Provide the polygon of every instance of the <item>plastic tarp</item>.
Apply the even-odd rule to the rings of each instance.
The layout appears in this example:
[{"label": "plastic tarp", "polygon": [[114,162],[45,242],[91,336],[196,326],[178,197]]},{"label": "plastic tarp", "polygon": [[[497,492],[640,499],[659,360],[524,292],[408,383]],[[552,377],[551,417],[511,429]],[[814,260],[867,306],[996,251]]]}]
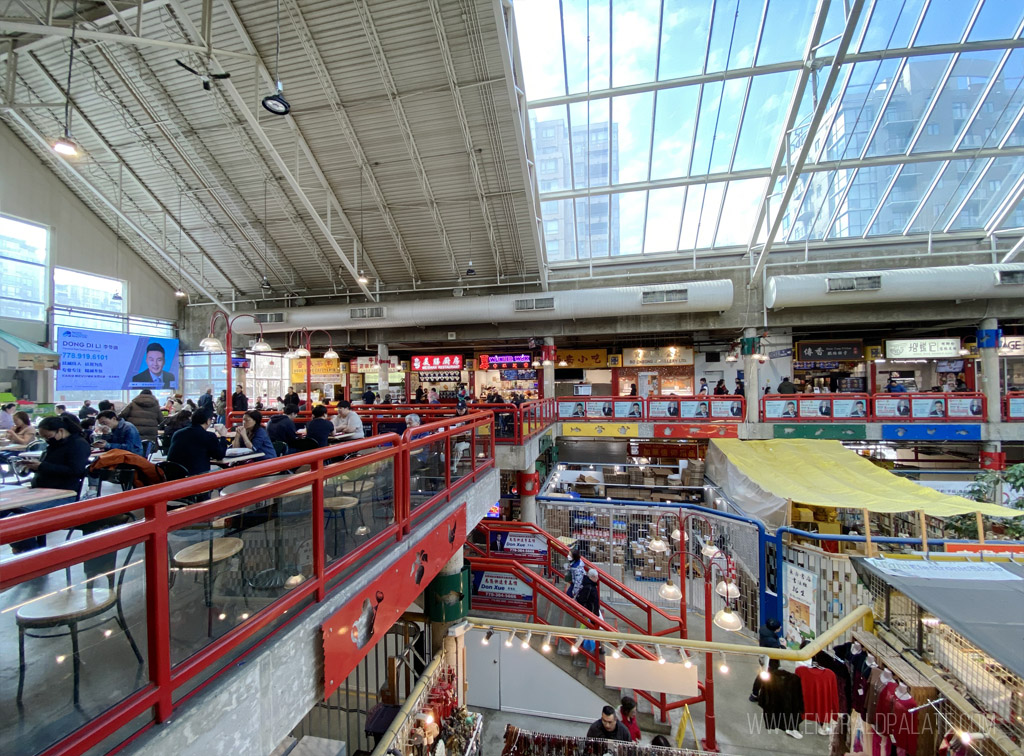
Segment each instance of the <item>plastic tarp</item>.
[{"label": "plastic tarp", "polygon": [[894,475],[836,441],[825,440],[781,439],[761,441],[743,441],[731,439],[715,439],[710,442],[707,457],[707,475],[745,511],[775,528],[784,523],[787,499],[801,505],[868,510],[880,514],[923,510],[928,516],[943,517],[979,512],[988,517],[1011,517],[1024,515],[1024,511],[945,494]]},{"label": "plastic tarp", "polygon": [[922,561],[851,557],[855,569],[864,579],[868,574],[887,583],[948,625],[1015,674],[1024,677],[1024,656],[1021,652],[1021,639],[1024,635],[1024,569],[1019,565],[1012,564]]}]

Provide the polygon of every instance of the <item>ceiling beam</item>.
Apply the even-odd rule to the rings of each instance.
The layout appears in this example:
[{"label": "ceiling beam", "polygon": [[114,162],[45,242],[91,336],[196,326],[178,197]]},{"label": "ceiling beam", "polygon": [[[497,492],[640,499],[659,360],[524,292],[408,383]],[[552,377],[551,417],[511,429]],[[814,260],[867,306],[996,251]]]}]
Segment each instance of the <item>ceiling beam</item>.
[{"label": "ceiling beam", "polygon": [[461,279],[462,274],[435,197],[410,124],[406,115],[404,107],[398,96],[398,89],[368,6],[364,0],[353,0],[367,42],[379,72],[393,112],[403,136],[406,148],[422,192],[428,202],[430,215],[444,252],[447,257],[453,273]]},{"label": "ceiling beam", "polygon": [[[24,132],[34,139],[51,161],[76,179],[79,184],[86,189],[103,205],[115,215],[142,240],[151,247],[164,262],[173,268],[178,267],[174,257],[170,254],[134,220],[124,212],[96,186],[90,180],[75,164],[53,152],[46,136],[20,114],[12,111],[10,116]],[[183,278],[200,293],[222,310],[230,311],[225,305],[198,280],[187,271],[179,269]]]},{"label": "ceiling beam", "polygon": [[[251,60],[251,55],[214,48],[209,50],[205,47],[152,38],[138,37],[131,35],[102,32],[76,27],[74,31],[76,38],[116,44],[123,44],[138,47],[157,47],[181,52],[205,55],[212,52],[222,57],[245,60]],[[39,25],[6,20],[0,17],[0,32],[37,35],[45,37],[70,38],[72,31],[71,27]]]},{"label": "ceiling beam", "polygon": [[[329,107],[359,167],[362,185],[368,190],[385,224],[399,254],[413,282],[417,282],[420,277],[396,220],[372,171],[370,164],[346,111],[341,102],[341,97],[313,39],[312,33],[296,3],[292,0],[284,0],[284,6],[325,95]],[[385,283],[373,264],[362,238],[362,228],[356,231],[332,191],[332,210],[346,225],[352,238],[356,240],[362,261],[359,266],[369,272],[370,276]],[[240,34],[245,34],[237,14],[230,2],[226,6],[233,23]],[[261,63],[260,68],[264,83],[271,88],[276,86],[268,70]],[[314,166],[314,170],[321,178],[323,174],[313,160],[311,151],[305,146],[304,152],[309,151],[307,158]],[[327,179],[323,177],[321,183],[327,186]],[[290,119],[296,131],[299,127]],[[251,41],[246,36],[247,44],[251,46]]]},{"label": "ceiling beam", "polygon": [[[218,82],[218,86],[227,95],[237,111],[242,115],[253,136],[255,136],[312,220],[319,231],[323,235],[364,295],[371,301],[377,300],[366,284],[358,283],[358,272],[323,219],[285,160],[250,108],[249,104],[229,78]],[[181,0],[171,0],[176,16],[188,31],[189,35],[196,39],[201,39],[199,31],[183,7]],[[209,59],[213,67],[221,67],[214,54]],[[254,56],[260,68],[265,69],[258,56]],[[251,47],[251,40],[246,36],[245,42]],[[348,221],[343,214],[342,218],[349,227]],[[310,153],[310,165],[314,164]],[[304,138],[299,146],[306,144]],[[230,8],[230,3],[224,4]]]},{"label": "ceiling beam", "polygon": [[497,281],[501,283],[502,264],[493,221],[486,195],[486,190],[464,106],[450,49],[438,0],[427,0],[435,32],[437,37],[450,91],[455,107],[455,113],[466,148],[472,181],[475,188],[489,243],[495,266]]}]

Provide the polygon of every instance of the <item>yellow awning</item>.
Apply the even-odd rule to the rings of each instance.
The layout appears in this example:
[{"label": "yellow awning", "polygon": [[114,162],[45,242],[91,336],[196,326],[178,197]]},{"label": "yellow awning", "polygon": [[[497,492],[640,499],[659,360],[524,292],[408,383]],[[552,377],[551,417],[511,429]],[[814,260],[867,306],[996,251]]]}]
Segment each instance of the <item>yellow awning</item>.
[{"label": "yellow awning", "polygon": [[944,517],[979,512],[992,517],[1012,517],[1024,515],[1024,511],[941,493],[890,473],[853,451],[845,448],[839,441],[792,439],[749,441],[730,439],[715,439],[710,443],[721,451],[735,468],[764,492],[805,505],[868,510],[872,512],[887,513],[923,510],[929,516]]}]

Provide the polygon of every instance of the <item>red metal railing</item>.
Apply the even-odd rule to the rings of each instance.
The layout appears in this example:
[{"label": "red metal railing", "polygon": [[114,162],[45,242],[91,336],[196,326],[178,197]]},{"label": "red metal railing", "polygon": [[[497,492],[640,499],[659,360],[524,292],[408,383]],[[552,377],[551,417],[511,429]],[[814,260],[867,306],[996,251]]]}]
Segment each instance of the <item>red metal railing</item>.
[{"label": "red metal railing", "polygon": [[694,396],[610,397],[564,397],[558,399],[558,418],[562,420],[580,418],[595,421],[599,420],[669,422],[743,422],[745,414],[745,399],[738,395],[700,395]]},{"label": "red metal railing", "polygon": [[[493,417],[490,412],[464,415],[457,425],[449,421],[429,423],[416,431],[425,435],[415,440],[387,434],[112,495],[7,518],[0,533],[0,544],[8,544],[113,516],[142,511],[141,520],[4,560],[0,591],[139,544],[144,547],[148,682],[41,752],[49,756],[83,753],[151,710],[155,722],[167,721],[175,708],[215,678],[234,652],[252,652],[245,646],[263,642],[263,632],[294,620],[305,601],[324,601],[332,583],[394,541],[402,541],[414,523],[494,467]],[[247,507],[289,494],[310,494],[313,574],[237,624],[176,664],[172,664],[169,534],[236,514]],[[391,463],[394,512],[392,520],[354,549],[331,561],[325,546],[324,484],[360,469]],[[410,455],[428,442],[446,450],[444,486],[412,511],[410,504]],[[172,510],[167,505],[234,484],[307,466],[309,471],[283,477],[265,485]],[[454,472],[447,460],[453,460],[459,440],[468,438],[472,452]],[[215,674],[178,700],[174,693],[214,669]]]},{"label": "red metal railing", "polygon": [[[473,571],[499,572],[512,575],[532,588],[532,599],[530,607],[513,607],[473,600],[473,607],[488,611],[528,615],[535,624],[550,624],[539,610],[538,601],[541,597],[576,622],[587,628],[615,632],[619,630],[607,621],[595,615],[536,573],[525,568],[513,559],[478,557],[474,556],[467,559]],[[706,701],[704,683],[698,683],[700,693],[696,697],[669,703],[666,694],[636,689],[635,695],[646,700],[659,712],[660,720],[666,723],[670,710]],[[655,661],[659,658],[645,646],[637,644],[626,644],[620,653],[631,658]],[[597,675],[604,673],[604,661],[596,645],[591,651],[581,647],[577,650],[594,666]],[[602,602],[602,612],[608,612],[627,624],[638,633],[651,634],[609,605]],[[599,570],[602,590],[610,589],[616,592],[624,587],[608,575]],[[680,630],[677,617],[676,626],[656,635],[667,635]],[[567,638],[558,637],[557,642],[570,642]],[[588,568],[594,566],[587,562]]]},{"label": "red metal railing", "polygon": [[976,423],[985,422],[987,405],[984,395],[979,392],[950,392],[946,393],[917,393],[877,394],[872,397],[872,416],[876,422],[971,422]]},{"label": "red metal railing", "polygon": [[1024,392],[1008,392],[1004,398],[1004,420],[1011,422],[1024,422]]},{"label": "red metal railing", "polygon": [[821,394],[766,394],[760,401],[763,422],[844,422],[868,422],[871,418],[871,397],[865,393],[842,393],[834,394],[825,393]]}]

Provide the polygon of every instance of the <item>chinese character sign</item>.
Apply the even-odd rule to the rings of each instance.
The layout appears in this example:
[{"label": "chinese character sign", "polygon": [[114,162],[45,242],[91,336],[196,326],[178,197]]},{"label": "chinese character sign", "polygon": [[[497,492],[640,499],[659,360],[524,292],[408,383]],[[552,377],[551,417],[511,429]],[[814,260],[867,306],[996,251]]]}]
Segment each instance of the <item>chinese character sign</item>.
[{"label": "chinese character sign", "polygon": [[606,349],[585,349],[565,350],[559,349],[557,353],[557,360],[567,362],[566,367],[580,369],[603,368],[608,367],[608,357]]},{"label": "chinese character sign", "polygon": [[784,581],[786,598],[784,636],[790,648],[798,648],[803,640],[816,638],[817,628],[817,575],[787,563],[784,568]]},{"label": "chinese character sign", "polygon": [[960,355],[961,343],[959,338],[937,338],[933,339],[904,339],[886,340],[885,345],[886,357],[890,359],[909,358],[937,358],[956,357]]},{"label": "chinese character sign", "polygon": [[418,372],[438,370],[462,370],[463,366],[463,359],[462,355],[426,355],[422,356],[413,356],[411,362],[413,372]]},{"label": "chinese character sign", "polygon": [[174,339],[87,330],[78,328],[60,327],[54,345],[60,356],[60,369],[57,375],[57,391],[121,390],[126,389],[172,389],[178,387],[178,341]]}]

